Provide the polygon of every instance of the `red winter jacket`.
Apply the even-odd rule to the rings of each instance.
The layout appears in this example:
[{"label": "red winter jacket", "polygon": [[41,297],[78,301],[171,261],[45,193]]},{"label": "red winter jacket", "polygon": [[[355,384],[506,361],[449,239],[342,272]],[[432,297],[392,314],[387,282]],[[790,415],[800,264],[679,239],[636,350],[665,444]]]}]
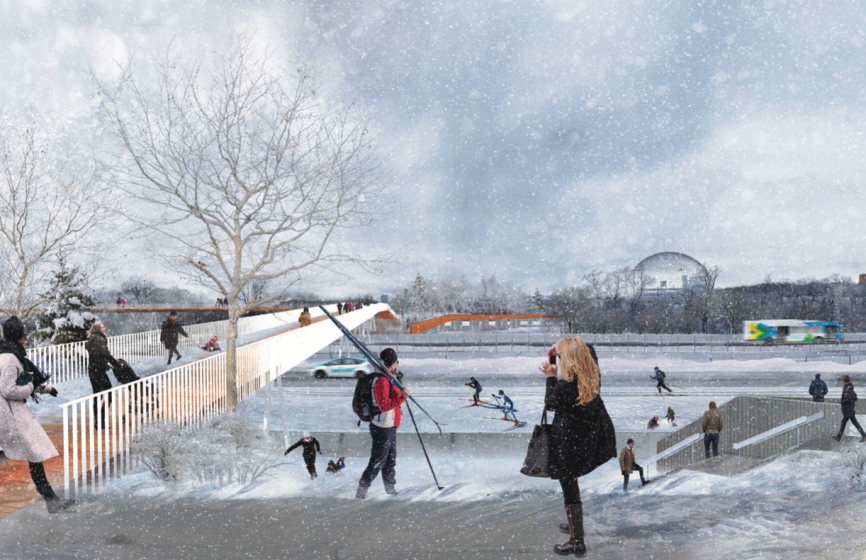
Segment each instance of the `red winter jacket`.
[{"label": "red winter jacket", "polygon": [[374,401],[382,413],[372,419],[371,423],[381,428],[399,427],[401,419],[401,406],[405,400],[400,390],[393,386],[386,377],[382,376],[376,378],[373,387],[373,395]]}]

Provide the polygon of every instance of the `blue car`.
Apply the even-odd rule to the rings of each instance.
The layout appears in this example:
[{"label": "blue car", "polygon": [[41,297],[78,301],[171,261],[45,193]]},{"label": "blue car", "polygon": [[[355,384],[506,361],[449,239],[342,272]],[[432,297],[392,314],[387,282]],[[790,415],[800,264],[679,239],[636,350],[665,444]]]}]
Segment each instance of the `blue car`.
[{"label": "blue car", "polygon": [[364,359],[348,357],[342,357],[308,367],[309,375],[321,379],[329,377],[352,377],[359,378],[373,371],[373,367]]}]

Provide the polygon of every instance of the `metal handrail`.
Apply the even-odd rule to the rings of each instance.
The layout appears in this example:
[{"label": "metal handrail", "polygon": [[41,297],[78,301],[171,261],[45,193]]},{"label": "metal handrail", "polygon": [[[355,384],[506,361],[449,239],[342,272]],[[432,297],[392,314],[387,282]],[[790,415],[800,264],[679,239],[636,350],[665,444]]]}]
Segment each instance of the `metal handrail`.
[{"label": "metal handrail", "polygon": [[699,441],[700,441],[703,435],[701,433],[692,435],[657,454],[652,456],[646,460],[647,468],[646,480],[649,480],[649,465],[655,463],[687,448],[691,446],[691,459],[692,467],[694,464],[694,450],[693,445]]},{"label": "metal handrail", "polygon": [[741,465],[741,450],[745,447],[763,442],[796,429],[797,431],[797,447],[800,448],[800,428],[824,417],[824,412],[822,411],[810,416],[804,416],[742,441],[733,444],[733,449],[738,450],[738,472],[740,471]]}]

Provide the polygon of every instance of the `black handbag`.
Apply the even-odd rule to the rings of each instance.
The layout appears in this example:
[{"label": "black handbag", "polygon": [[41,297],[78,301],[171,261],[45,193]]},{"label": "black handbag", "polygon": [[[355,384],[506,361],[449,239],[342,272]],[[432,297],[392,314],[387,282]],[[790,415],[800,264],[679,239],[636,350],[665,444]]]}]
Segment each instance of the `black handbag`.
[{"label": "black handbag", "polygon": [[548,469],[549,465],[549,457],[552,426],[547,423],[547,410],[545,406],[541,420],[541,424],[535,426],[529,444],[526,456],[520,472],[525,475],[532,477],[550,478]]}]

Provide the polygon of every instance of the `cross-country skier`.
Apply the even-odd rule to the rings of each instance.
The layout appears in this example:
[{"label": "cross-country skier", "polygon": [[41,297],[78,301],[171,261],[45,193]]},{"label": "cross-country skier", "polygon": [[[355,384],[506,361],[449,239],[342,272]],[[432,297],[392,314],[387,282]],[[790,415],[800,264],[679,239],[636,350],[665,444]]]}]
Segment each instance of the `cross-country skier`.
[{"label": "cross-country skier", "polygon": [[666,386],[664,380],[666,376],[665,373],[656,366],[654,369],[654,374],[649,377],[657,381],[657,385],[658,393],[661,394],[662,388],[666,389],[670,393],[672,393],[672,390]]},{"label": "cross-country skier", "polygon": [[[499,390],[498,395],[492,394],[492,395],[496,400],[498,404],[500,398],[502,401],[501,408],[503,412],[503,420],[513,420],[516,424],[518,421],[514,412],[514,406],[512,400],[505,394],[503,390]],[[507,415],[511,412],[512,418]]]},{"label": "cross-country skier", "polygon": [[303,431],[303,438],[288,448],[284,454],[284,456],[299,446],[303,446],[303,457],[312,480],[317,477],[316,466],[315,468],[316,452],[322,454],[321,448],[319,442],[310,435],[309,431]]},{"label": "cross-country skier", "polygon": [[479,405],[479,397],[482,390],[482,387],[475,377],[470,377],[470,382],[465,384],[465,385],[476,390],[473,395],[474,403],[475,405]]},{"label": "cross-country skier", "polygon": [[821,378],[821,374],[816,372],[815,379],[811,383],[808,392],[812,397],[812,402],[824,402],[824,397],[828,392],[828,388],[825,382]]}]

